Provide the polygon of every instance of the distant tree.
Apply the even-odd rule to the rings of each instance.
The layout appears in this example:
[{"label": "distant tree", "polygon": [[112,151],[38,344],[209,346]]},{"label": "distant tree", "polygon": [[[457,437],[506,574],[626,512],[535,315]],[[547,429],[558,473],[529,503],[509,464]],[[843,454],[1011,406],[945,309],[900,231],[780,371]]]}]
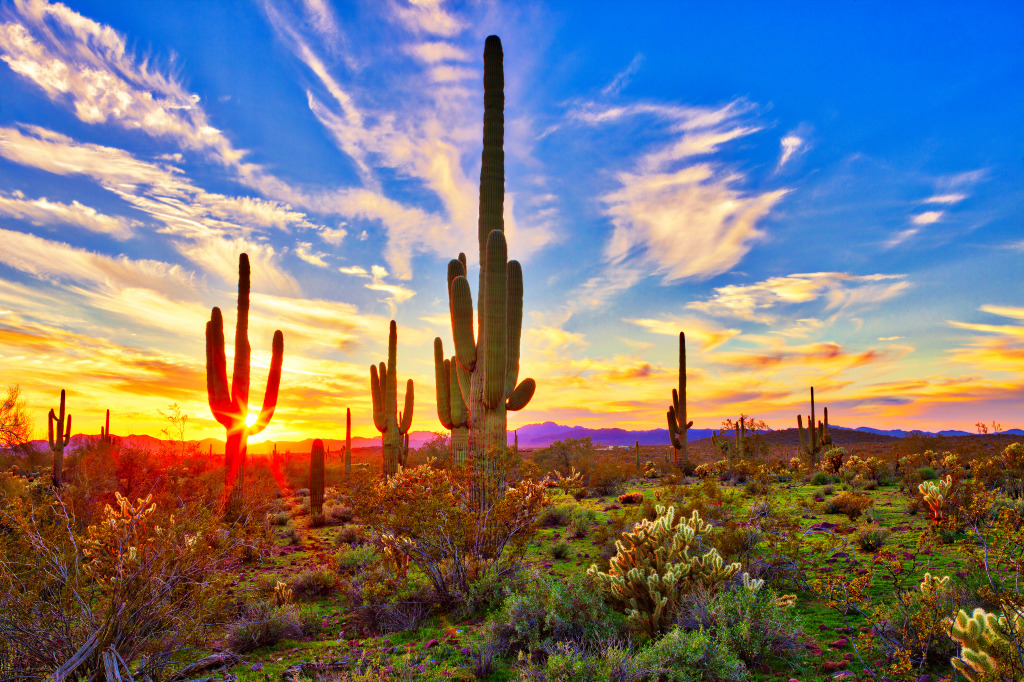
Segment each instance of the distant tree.
[{"label": "distant tree", "polygon": [[31,426],[25,402],[20,395],[20,386],[11,384],[7,389],[6,395],[0,403],[0,449],[13,449],[25,445],[31,437]]},{"label": "distant tree", "polygon": [[433,434],[432,438],[415,451],[424,460],[432,458],[436,460],[435,464],[439,466],[445,467],[451,464],[451,439],[450,434],[437,432]]},{"label": "distant tree", "polygon": [[988,427],[985,423],[981,422],[977,422],[975,426],[979,435],[986,435],[988,432]]},{"label": "distant tree", "polygon": [[764,420],[759,420],[751,416],[741,413],[740,417],[735,422],[731,419],[726,419],[721,423],[721,427],[724,433],[734,431],[736,426],[739,422],[739,419],[743,419],[746,432],[750,435],[760,435],[772,431]]},{"label": "distant tree", "polygon": [[170,424],[161,430],[167,439],[178,443],[180,447],[180,453],[182,456],[186,455],[187,447],[185,436],[188,415],[182,412],[178,403],[173,403],[168,406],[168,412],[158,410],[158,413]]}]

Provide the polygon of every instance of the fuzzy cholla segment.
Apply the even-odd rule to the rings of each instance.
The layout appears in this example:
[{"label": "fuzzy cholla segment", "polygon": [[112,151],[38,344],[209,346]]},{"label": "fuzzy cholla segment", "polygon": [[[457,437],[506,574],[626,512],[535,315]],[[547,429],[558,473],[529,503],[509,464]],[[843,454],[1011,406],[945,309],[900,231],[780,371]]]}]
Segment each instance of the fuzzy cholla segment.
[{"label": "fuzzy cholla segment", "polygon": [[919,491],[923,498],[930,508],[930,515],[933,520],[937,520],[943,518],[943,504],[952,486],[952,477],[948,475],[944,478],[936,482],[930,481],[925,481],[919,485]]},{"label": "fuzzy cholla segment", "polygon": [[690,550],[702,534],[711,530],[711,525],[704,522],[697,511],[674,526],[675,508],[658,505],[655,521],[643,520],[621,540],[616,543],[617,553],[611,560],[608,574],[600,572],[595,564],[587,571],[610,598],[626,615],[628,621],[643,632],[653,637],[666,631],[680,597],[697,587],[713,587],[733,577],[742,568],[739,563],[725,564],[717,550],[712,549],[702,554],[691,554]]},{"label": "fuzzy cholla segment", "polygon": [[960,657],[952,659],[953,666],[971,682],[980,682],[984,680],[1019,680],[1022,670],[1010,644],[1014,634],[1019,638],[1024,630],[1024,620],[1019,613],[1012,613],[1012,627],[1007,618],[977,608],[970,617],[961,609],[951,624],[950,636],[961,645]]}]

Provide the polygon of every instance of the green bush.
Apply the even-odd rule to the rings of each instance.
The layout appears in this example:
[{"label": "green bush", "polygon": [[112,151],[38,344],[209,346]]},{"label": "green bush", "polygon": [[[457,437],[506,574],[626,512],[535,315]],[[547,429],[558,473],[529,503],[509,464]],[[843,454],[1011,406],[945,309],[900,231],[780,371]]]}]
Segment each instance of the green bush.
[{"label": "green bush", "polygon": [[554,560],[563,560],[569,555],[570,547],[568,543],[564,541],[560,541],[551,547],[551,555]]},{"label": "green bush", "polygon": [[545,509],[540,516],[538,524],[544,527],[563,527],[568,525],[573,518],[577,505],[562,504],[564,505],[553,505]]},{"label": "green bush", "polygon": [[820,486],[827,485],[832,483],[832,477],[826,473],[821,471],[817,471],[812,477],[810,483],[815,486]]},{"label": "green bush", "polygon": [[939,476],[935,469],[929,466],[922,466],[917,473],[918,477],[923,481],[932,480],[937,480]]},{"label": "green bush", "polygon": [[659,670],[661,674],[657,679],[667,682],[738,682],[748,679],[746,666],[730,648],[724,639],[707,631],[687,631],[675,628],[643,650],[637,657],[637,663],[644,667],[649,667]]},{"label": "green bush", "polygon": [[886,541],[890,535],[890,531],[884,528],[879,528],[866,528],[860,531],[857,536],[856,541],[859,547],[864,551],[873,553],[877,551],[885,545]]},{"label": "green bush", "polygon": [[349,574],[364,570],[378,561],[380,557],[377,551],[372,545],[364,544],[365,545],[352,546],[343,550],[337,555],[338,571],[344,574]]},{"label": "green bush", "polygon": [[543,665],[535,665],[528,660],[527,668],[520,673],[519,680],[528,681],[591,682],[595,680],[614,680],[618,682],[638,682],[655,678],[656,668],[643,668],[631,655],[628,647],[612,644],[597,650],[589,650],[572,643],[558,643]]},{"label": "green bush", "polygon": [[292,590],[295,598],[308,600],[323,597],[332,593],[338,587],[338,577],[336,573],[325,568],[306,569],[290,582],[289,586]]}]

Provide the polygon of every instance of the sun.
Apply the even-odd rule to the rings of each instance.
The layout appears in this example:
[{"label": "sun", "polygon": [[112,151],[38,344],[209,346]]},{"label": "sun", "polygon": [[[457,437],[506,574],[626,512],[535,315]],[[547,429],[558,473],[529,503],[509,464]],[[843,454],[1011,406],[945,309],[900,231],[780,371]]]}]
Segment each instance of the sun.
[{"label": "sun", "polygon": [[246,418],[246,426],[251,427],[255,424],[258,418],[258,413],[249,413]]}]

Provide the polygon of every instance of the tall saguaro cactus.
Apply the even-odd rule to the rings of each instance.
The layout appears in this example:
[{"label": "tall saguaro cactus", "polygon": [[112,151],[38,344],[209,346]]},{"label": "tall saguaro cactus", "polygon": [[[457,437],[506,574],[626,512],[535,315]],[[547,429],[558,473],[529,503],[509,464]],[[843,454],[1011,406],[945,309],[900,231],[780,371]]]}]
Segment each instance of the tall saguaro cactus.
[{"label": "tall saguaro cactus", "polygon": [[100,443],[113,444],[113,437],[110,431],[110,410],[107,408],[105,419],[105,427],[101,427],[101,434]]},{"label": "tall saguaro cactus", "polygon": [[257,418],[250,426],[247,422],[249,414],[250,360],[251,350],[248,337],[248,324],[250,281],[250,267],[247,254],[243,253],[239,259],[239,280],[233,373],[229,390],[226,369],[225,344],[222,312],[217,306],[212,309],[211,318],[206,327],[207,383],[209,404],[214,417],[226,430],[225,460],[226,470],[226,482],[225,491],[228,496],[228,511],[232,516],[239,511],[244,490],[244,477],[247,442],[248,438],[263,431],[272,419],[277,404],[283,357],[283,335],[280,330],[274,331],[271,360],[263,406]]},{"label": "tall saguaro cactus", "polygon": [[465,467],[469,458],[469,411],[459,387],[457,372],[457,360],[454,356],[449,359],[444,357],[443,341],[437,336],[434,341],[434,355],[437,410],[439,420],[445,428],[451,431],[451,449],[452,465],[461,468]]},{"label": "tall saguaro cactus", "polygon": [[[54,456],[52,477],[54,486],[58,487],[62,485],[63,463],[64,448],[70,444],[71,424],[71,414],[65,414],[65,401],[66,395],[62,388],[60,398],[59,417],[51,407],[48,416],[48,436],[49,446]],[[56,423],[56,435],[54,427]]]},{"label": "tall saguaro cactus", "polygon": [[325,457],[324,444],[321,439],[315,439],[312,445],[310,459],[310,514],[316,516],[321,516],[323,512],[325,481]]},{"label": "tall saguaro cactus", "polygon": [[448,273],[450,309],[457,362],[456,373],[462,395],[469,408],[470,448],[471,469],[475,480],[473,497],[480,502],[499,492],[503,485],[496,453],[507,447],[507,410],[522,410],[534,394],[536,382],[529,378],[518,384],[523,298],[522,268],[518,262],[508,260],[503,218],[504,176],[504,83],[502,46],[498,36],[488,36],[484,51],[484,110],[483,145],[479,199],[478,239],[480,268],[477,306],[478,328],[474,339],[473,303],[464,256],[450,262]]},{"label": "tall saguaro cactus", "polygon": [[672,389],[672,402],[667,413],[669,433],[674,450],[674,466],[679,467],[685,466],[689,462],[687,432],[692,427],[693,421],[687,421],[686,394],[686,376],[685,335],[683,331],[679,333],[679,360],[678,389]]},{"label": "tall saguaro cactus", "polygon": [[351,458],[352,450],[351,427],[351,412],[350,408],[346,408],[346,435],[344,457],[344,469],[346,477],[351,474]]},{"label": "tall saguaro cactus", "polygon": [[383,471],[386,477],[397,473],[399,464],[404,464],[407,456],[407,443],[406,436],[410,429],[413,415],[414,397],[414,386],[412,378],[408,380],[405,396],[405,405],[400,417],[397,411],[397,379],[396,368],[397,346],[397,323],[392,319],[390,327],[387,364],[371,365],[370,369],[373,418],[375,427],[382,433],[383,455]]},{"label": "tall saguaro cactus", "polygon": [[824,410],[824,422],[818,421],[816,430],[815,425],[814,388],[810,387],[811,401],[811,412],[808,423],[808,432],[804,431],[801,414],[797,415],[800,446],[800,451],[808,465],[814,466],[818,464],[822,453],[833,444],[829,430],[827,406]]}]

